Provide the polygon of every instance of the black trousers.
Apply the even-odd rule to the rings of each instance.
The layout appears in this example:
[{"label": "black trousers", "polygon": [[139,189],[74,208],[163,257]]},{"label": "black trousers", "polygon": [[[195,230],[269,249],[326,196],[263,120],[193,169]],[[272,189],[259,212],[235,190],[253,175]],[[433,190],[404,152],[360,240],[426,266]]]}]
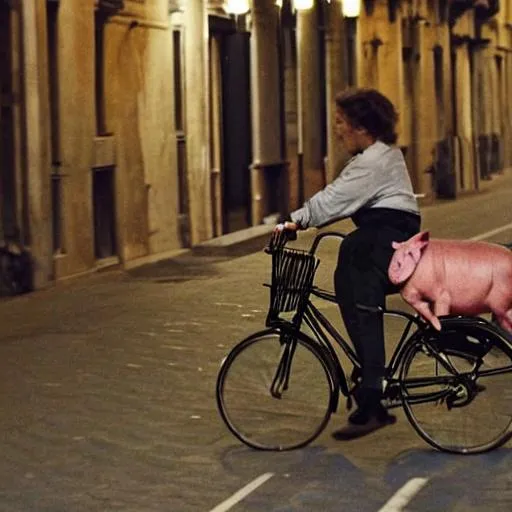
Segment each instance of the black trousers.
[{"label": "black trousers", "polygon": [[418,232],[420,227],[420,216],[389,209],[375,209],[353,220],[360,226],[345,238],[340,246],[337,266],[334,276],[335,293],[348,334],[362,363],[362,388],[382,389],[382,382],[385,366],[385,349],[383,325],[382,314],[359,310],[355,305],[360,304],[371,306],[385,306],[386,295],[400,291],[390,283],[387,275],[388,267],[394,251],[391,245],[392,241],[404,241]]}]

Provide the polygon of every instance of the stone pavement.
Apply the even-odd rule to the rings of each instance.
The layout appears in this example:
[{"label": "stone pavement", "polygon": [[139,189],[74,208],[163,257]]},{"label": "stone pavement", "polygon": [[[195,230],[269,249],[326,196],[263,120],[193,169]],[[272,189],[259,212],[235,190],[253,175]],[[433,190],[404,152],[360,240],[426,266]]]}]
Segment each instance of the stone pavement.
[{"label": "stone pavement", "polygon": [[[0,462],[0,510],[74,511],[139,510],[203,510],[204,495],[190,498],[191,491],[202,484],[202,466],[212,464],[212,448],[226,433],[218,418],[214,401],[214,382],[219,363],[231,343],[263,325],[266,289],[260,286],[268,259],[248,256],[235,260],[221,258],[187,256],[125,273],[109,272],[61,284],[55,288],[3,302],[0,307],[0,368],[2,387],[0,425],[2,458]],[[213,504],[223,497],[219,488],[219,499],[213,496],[207,501]],[[184,488],[188,501],[182,502]]]},{"label": "stone pavement", "polygon": [[[222,425],[216,411],[214,390],[216,374],[222,357],[236,341],[264,327],[268,290],[261,285],[269,276],[269,258],[262,251],[236,257],[188,252],[176,258],[124,272],[110,271],[62,283],[51,289],[0,302],[0,371],[2,387],[0,398],[0,511],[208,511],[253,477],[252,465],[259,454],[240,462],[237,443]],[[442,202],[424,209],[425,226],[436,236],[472,237],[512,223],[512,171],[487,184],[487,191],[451,202]],[[336,249],[328,244],[321,254],[320,284],[329,286]],[[512,241],[512,226],[490,235],[494,241]],[[314,233],[304,233],[297,243],[307,245]],[[408,432],[410,446],[425,446]],[[351,229],[348,221],[336,225],[341,231]]]}]

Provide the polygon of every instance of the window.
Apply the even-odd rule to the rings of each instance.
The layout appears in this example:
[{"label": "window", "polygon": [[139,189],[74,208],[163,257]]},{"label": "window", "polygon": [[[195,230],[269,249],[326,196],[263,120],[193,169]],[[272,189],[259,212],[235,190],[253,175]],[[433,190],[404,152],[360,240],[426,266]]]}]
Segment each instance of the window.
[{"label": "window", "polygon": [[96,113],[96,131],[98,136],[107,135],[105,107],[105,99],[104,82],[105,78],[104,59],[104,41],[105,17],[102,11],[97,11],[95,14],[95,91]]}]

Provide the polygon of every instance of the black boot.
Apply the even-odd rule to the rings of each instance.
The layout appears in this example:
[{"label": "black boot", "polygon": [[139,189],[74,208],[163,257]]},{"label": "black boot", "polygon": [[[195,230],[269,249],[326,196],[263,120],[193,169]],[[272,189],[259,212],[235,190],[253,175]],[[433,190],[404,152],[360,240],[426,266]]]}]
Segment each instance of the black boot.
[{"label": "black boot", "polygon": [[360,388],[355,397],[358,407],[349,417],[347,425],[332,434],[335,439],[340,440],[349,440],[358,438],[368,434],[385,426],[396,423],[396,417],[389,414],[385,407],[381,403],[381,393],[379,389],[366,388],[368,389]]}]

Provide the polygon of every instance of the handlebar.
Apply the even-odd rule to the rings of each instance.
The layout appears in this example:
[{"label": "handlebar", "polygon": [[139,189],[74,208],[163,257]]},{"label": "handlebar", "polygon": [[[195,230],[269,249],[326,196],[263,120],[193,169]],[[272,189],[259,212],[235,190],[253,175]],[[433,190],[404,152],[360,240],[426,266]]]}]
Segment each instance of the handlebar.
[{"label": "handlebar", "polygon": [[339,232],[329,231],[328,232],[324,232],[317,235],[316,236],[311,247],[309,253],[314,254],[320,243],[322,239],[329,237],[338,238],[344,239],[347,235],[343,233]]},{"label": "handlebar", "polygon": [[283,229],[281,230],[272,232],[268,245],[264,250],[265,252],[269,254],[284,247],[288,241],[297,239],[297,235],[296,231]]},{"label": "handlebar", "polygon": [[[278,250],[284,247],[288,241],[297,239],[297,231],[283,230],[272,233],[268,246],[265,248],[265,252],[271,254],[273,251]],[[347,235],[343,233],[330,231],[317,234],[310,248],[309,253],[314,255],[322,239],[330,237],[344,239]]]}]

